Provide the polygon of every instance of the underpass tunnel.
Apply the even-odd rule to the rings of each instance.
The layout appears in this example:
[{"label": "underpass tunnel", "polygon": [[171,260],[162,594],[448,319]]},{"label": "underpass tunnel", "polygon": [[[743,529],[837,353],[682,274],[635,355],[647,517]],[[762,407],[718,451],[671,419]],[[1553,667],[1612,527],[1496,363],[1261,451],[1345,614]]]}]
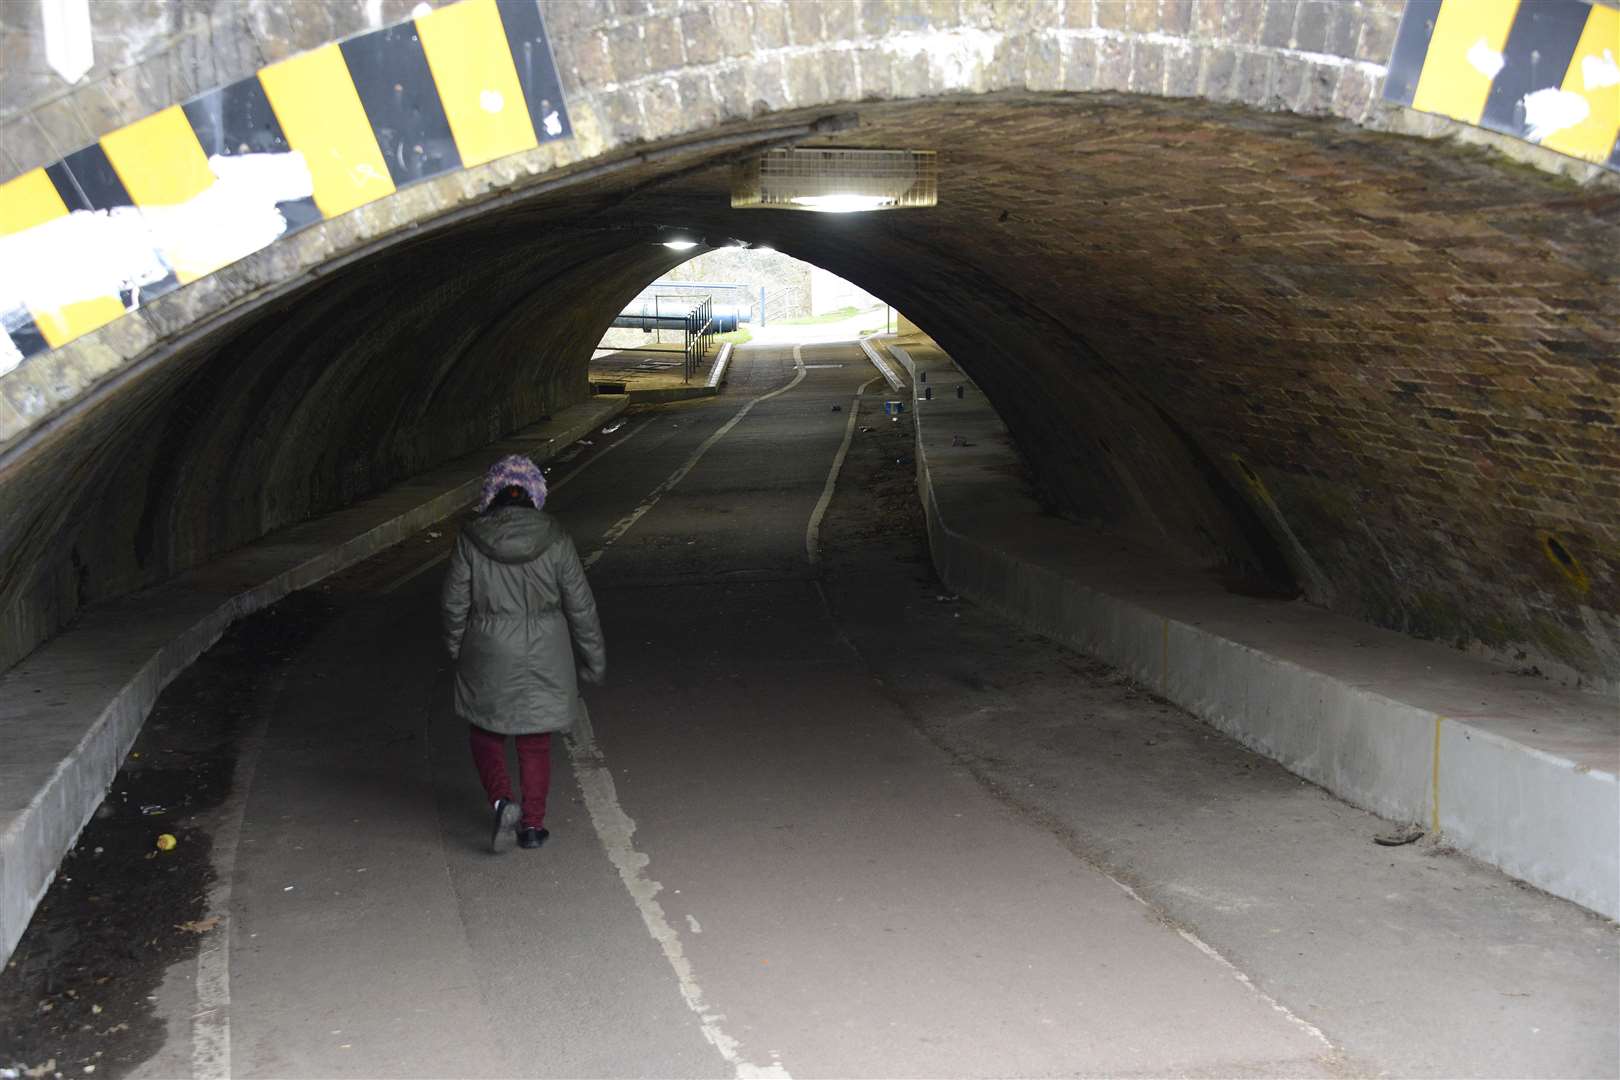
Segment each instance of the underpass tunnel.
[{"label": "underpass tunnel", "polygon": [[[1614,694],[1620,690],[1620,174],[1593,132],[1469,131],[1500,105],[1471,48],[1473,112],[1422,83],[1425,53],[1500,37],[1503,87],[1562,33],[1573,74],[1618,17],[1612,6],[1214,0],[994,4],[466,0],[450,5],[315,3],[329,26],[253,0],[217,10],[158,4],[186,42],[245,11],[251,64],[215,55],[217,92],[127,64],[1,127],[0,244],[43,224],[159,218],[228,188],[234,154],[324,151],[292,216],[307,227],[232,255],[195,280],[34,310],[14,266],[0,273],[0,940],[42,997],[16,1027],[77,1026],[52,951],[85,928],[121,934],[108,956],[182,933],[184,967],[139,972],[136,1042],[150,1037],[153,1000],[178,1033],[142,1075],[232,1073],[275,1075],[417,1074],[707,1075],[892,1074],[1304,1075],[1614,1071]],[[550,860],[500,864],[451,694],[435,599],[487,461],[512,452],[546,458],[554,517],[572,534],[609,631],[609,680],[557,749]],[[592,355],[624,305],[691,256],[667,240],[773,248],[879,296],[921,332],[847,343],[764,336],[731,352],[730,381],[666,405],[592,390]],[[935,150],[938,205],[842,215],[732,206],[738,172],[772,150]],[[50,140],[121,86],[141,106],[70,153]],[[132,884],[116,919],[66,909],[111,896],[97,877],[116,861]],[[446,121],[414,146],[394,122],[405,99]],[[93,169],[129,187],[111,209],[71,186]],[[256,148],[224,139],[226,115],[253,106]],[[174,150],[208,186],[178,203]],[[1462,1002],[1454,1029],[1419,1015],[1431,1001]],[[544,1023],[508,1024],[511,996],[537,1004]],[[36,77],[0,71],[0,98]],[[479,80],[512,59],[500,91]]]},{"label": "underpass tunnel", "polygon": [[[1610,686],[1617,658],[1612,329],[1599,313],[1616,278],[1614,194],[1571,192],[1554,178],[1504,170],[1481,155],[1228,105],[1017,96],[872,105],[853,128],[806,144],[939,146],[944,168],[938,208],[849,216],[729,209],[726,195],[736,146],[639,165],[610,179],[513,201],[339,267],[193,339],[82,409],[83,436],[47,442],[7,469],[5,658],[14,661],[87,605],[151,584],[284,525],[341,506],[586,397],[589,350],[624,302],[681,257],[658,241],[679,228],[712,244],[765,243],[882,295],[955,356],[1003,417],[1051,511],[1126,536],[1250,591],[1304,599],[1380,626],[1531,663],[1574,684]],[[953,132],[995,131],[995,138],[964,145]]]}]

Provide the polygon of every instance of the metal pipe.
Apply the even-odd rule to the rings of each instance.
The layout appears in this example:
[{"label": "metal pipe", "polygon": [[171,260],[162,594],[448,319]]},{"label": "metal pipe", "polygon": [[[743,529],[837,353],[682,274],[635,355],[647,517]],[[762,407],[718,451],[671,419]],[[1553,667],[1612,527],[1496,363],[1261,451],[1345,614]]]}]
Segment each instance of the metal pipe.
[{"label": "metal pipe", "polygon": [[[655,303],[629,306],[615,318],[611,325],[616,328],[638,329],[649,333],[661,329],[679,330],[687,326],[687,313],[675,314],[661,312]],[[716,332],[724,333],[736,330],[740,324],[751,322],[753,316],[748,307],[736,305],[712,305],[711,313]]]}]

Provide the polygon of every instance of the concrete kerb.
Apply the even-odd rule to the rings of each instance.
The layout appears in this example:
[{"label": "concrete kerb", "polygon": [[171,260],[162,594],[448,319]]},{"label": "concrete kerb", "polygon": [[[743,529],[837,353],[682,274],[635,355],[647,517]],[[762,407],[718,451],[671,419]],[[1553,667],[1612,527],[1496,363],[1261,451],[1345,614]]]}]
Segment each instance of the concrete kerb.
[{"label": "concrete kerb", "polygon": [[723,344],[709,375],[706,386],[717,391],[724,379],[730,363],[733,351],[733,343],[728,342]]},{"label": "concrete kerb", "polygon": [[898,392],[904,389],[904,381],[891,363],[873,346],[872,341],[892,335],[872,335],[859,339],[858,344],[874,367],[889,385],[892,390]]},{"label": "concrete kerb", "polygon": [[[9,958],[63,858],[102,801],[161,691],[238,620],[383,550],[475,501],[487,462],[504,453],[528,453],[540,462],[625,410],[630,399],[620,396],[562,409],[551,421],[527,428],[480,451],[395,486],[352,507],[279,532],[146,592],[88,613],[81,621],[0,676],[0,744],[8,749],[0,775],[0,966]],[[241,589],[240,581],[254,577],[259,583]]]},{"label": "concrete kerb", "polygon": [[[1253,749],[1358,806],[1395,821],[1422,824],[1433,836],[1524,881],[1612,918],[1620,918],[1620,711],[1604,696],[1504,683],[1500,671],[1477,659],[1302,605],[1253,600],[1228,594],[1199,576],[1131,557],[1078,526],[1051,517],[1006,482],[1011,455],[1002,423],[981,394],[921,400],[918,373],[937,368],[963,383],[950,361],[920,361],[898,346],[888,348],[913,375],[919,490],[936,568],[949,587],[1021,624],[1105,661]],[[1580,739],[1546,734],[1558,726],[1581,729]],[[951,446],[951,434],[963,434],[968,446]]]}]

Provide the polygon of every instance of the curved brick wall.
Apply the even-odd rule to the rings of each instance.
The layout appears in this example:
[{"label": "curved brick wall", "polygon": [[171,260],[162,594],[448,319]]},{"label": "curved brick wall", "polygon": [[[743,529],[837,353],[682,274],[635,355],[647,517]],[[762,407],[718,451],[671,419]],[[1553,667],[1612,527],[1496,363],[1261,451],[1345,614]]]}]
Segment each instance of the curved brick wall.
[{"label": "curved brick wall", "polygon": [[[1620,460],[1614,366],[1619,196],[1601,171],[1530,146],[1472,133],[1544,168],[1518,169],[1483,151],[1370,131],[1457,132],[1449,123],[1382,104],[1378,96],[1399,13],[1387,4],[1070,2],[1063,4],[563,4],[545,6],[574,136],[420,183],[314,226],[0,376],[0,664],[17,658],[85,605],[156,580],[279,525],[330,508],[580,397],[588,348],[621,304],[671,259],[648,240],[660,223],[771,243],[893,300],[961,360],[1008,418],[1053,509],[1141,539],[1245,586],[1288,591],[1370,620],[1599,684],[1620,669]],[[944,170],[940,209],[840,219],[726,208],[727,156],[780,140],[937,147]],[[218,12],[286,47],[259,2]],[[366,6],[325,4],[334,17]]]}]

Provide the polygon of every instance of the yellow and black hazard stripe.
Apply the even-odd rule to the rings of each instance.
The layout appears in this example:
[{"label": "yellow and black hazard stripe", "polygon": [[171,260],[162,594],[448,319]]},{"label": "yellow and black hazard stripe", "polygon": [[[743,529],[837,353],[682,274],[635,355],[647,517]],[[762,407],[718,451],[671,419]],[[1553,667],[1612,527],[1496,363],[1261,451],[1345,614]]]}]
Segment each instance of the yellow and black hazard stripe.
[{"label": "yellow and black hazard stripe", "polygon": [[[313,194],[277,204],[287,226],[283,236],[357,208],[409,185],[572,135],[546,28],[536,0],[462,0],[403,23],[333,43],[268,66],[252,76],[145,117],[54,163],[0,185],[0,236],[14,234],[81,211],[146,210],[184,205],[215,183],[210,157],[300,152],[310,172]],[[145,302],[219,267],[210,265],[176,270],[177,260],[160,250],[153,252],[155,271],[135,290],[85,297],[40,311],[26,305],[0,311],[0,327],[23,358],[69,342]],[[0,372],[4,369],[5,341],[0,341]]]},{"label": "yellow and black hazard stripe", "polygon": [[1391,58],[1384,94],[1388,100],[1528,140],[1569,155],[1620,170],[1620,9],[1586,0],[1408,0]]}]

